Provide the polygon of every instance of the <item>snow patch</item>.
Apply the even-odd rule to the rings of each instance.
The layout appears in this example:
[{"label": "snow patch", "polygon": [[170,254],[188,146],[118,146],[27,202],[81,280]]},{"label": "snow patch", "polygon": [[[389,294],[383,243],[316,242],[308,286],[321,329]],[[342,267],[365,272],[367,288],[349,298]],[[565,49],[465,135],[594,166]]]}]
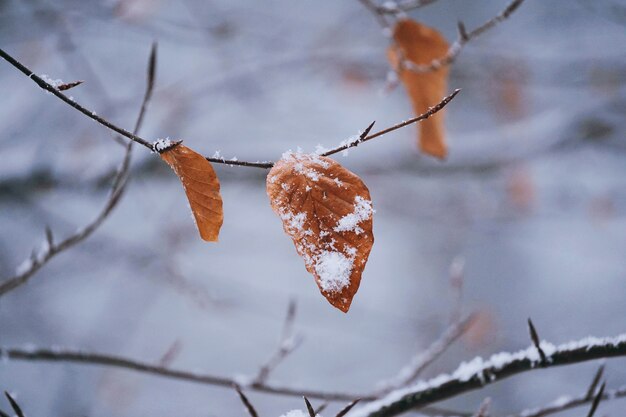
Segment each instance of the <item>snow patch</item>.
[{"label": "snow patch", "polygon": [[372,208],[372,202],[360,196],[356,196],[354,212],[346,215],[339,220],[336,227],[334,229],[335,232],[351,231],[356,233],[357,235],[363,232],[363,229],[358,226],[359,223],[370,219],[374,211]]},{"label": "snow patch", "polygon": [[329,292],[338,292],[350,284],[350,277],[353,267],[353,259],[349,258],[340,252],[323,251],[316,259],[315,266],[315,271],[319,278],[322,290]]},{"label": "snow patch", "polygon": [[162,152],[168,149],[173,146],[173,142],[169,138],[161,139],[157,139],[152,145],[153,149],[157,152]]}]

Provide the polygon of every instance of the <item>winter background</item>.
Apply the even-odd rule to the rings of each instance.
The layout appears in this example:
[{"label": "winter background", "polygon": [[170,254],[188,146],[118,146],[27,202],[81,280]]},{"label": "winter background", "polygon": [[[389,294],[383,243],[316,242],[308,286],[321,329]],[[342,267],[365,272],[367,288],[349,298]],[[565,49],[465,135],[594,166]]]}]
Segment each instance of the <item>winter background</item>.
[{"label": "winter background", "polygon": [[[0,344],[7,345],[69,346],[157,362],[174,343],[180,349],[172,367],[230,376],[253,375],[276,348],[289,299],[297,299],[296,329],[305,341],[270,377],[292,387],[363,392],[392,376],[447,327],[459,294],[450,281],[449,270],[454,259],[465,259],[462,311],[479,311],[479,323],[423,375],[452,371],[461,361],[530,345],[525,320],[532,317],[542,337],[557,344],[589,335],[608,336],[626,332],[626,2],[614,0],[527,0],[509,20],[467,45],[451,71],[449,87],[464,89],[446,111],[450,158],[444,163],[416,154],[414,125],[375,140],[336,159],[364,179],[373,197],[375,244],[350,312],[346,315],[331,307],[321,295],[267,202],[264,170],[218,166],[226,214],[219,245],[199,240],[179,181],[165,164],[141,147],[134,154],[131,183],[123,200],[101,229],[82,244],[50,261],[30,282],[0,299]],[[318,143],[329,148],[365,128],[373,119],[381,129],[411,116],[411,107],[402,87],[385,94],[387,39],[359,1],[158,1],[0,0],[0,45],[41,75],[86,82],[69,93],[78,101],[121,126],[132,128],[144,89],[146,63],[152,40],[159,42],[156,92],[145,119],[143,138],[177,137],[204,154],[251,160],[276,159],[287,149],[313,151]],[[46,224],[61,238],[92,219],[106,199],[111,170],[119,163],[124,149],[111,140],[112,134],[40,89],[2,60],[0,68],[0,276],[5,280],[42,240]],[[235,391],[92,366],[6,361],[0,364],[0,389],[13,391],[30,416],[216,416],[245,415]],[[494,414],[512,412],[585,391],[598,363],[529,372],[439,405],[473,412],[485,396],[492,396]],[[497,14],[507,5],[505,0],[442,0],[410,14],[454,39],[459,18],[471,29]],[[303,405],[301,399],[248,392],[262,416],[276,416]],[[626,384],[626,360],[610,360],[606,376],[610,387]],[[623,415],[624,401],[602,404],[604,415]],[[332,415],[341,404],[333,404],[325,414]],[[563,416],[582,415],[581,408]]]}]

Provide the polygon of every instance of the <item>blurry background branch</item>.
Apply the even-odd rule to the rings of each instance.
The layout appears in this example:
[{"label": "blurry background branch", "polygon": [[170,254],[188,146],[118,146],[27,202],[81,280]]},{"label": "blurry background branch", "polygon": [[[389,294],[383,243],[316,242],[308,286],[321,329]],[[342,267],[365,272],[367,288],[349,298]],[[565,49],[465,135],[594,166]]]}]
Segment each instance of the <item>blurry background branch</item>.
[{"label": "blurry background branch", "polygon": [[[0,283],[0,296],[1,296],[25,283],[54,256],[76,245],[91,235],[107,218],[121,199],[127,183],[130,164],[133,141],[129,141],[126,145],[123,159],[114,177],[110,192],[105,204],[96,218],[91,222],[60,242],[55,242],[52,230],[46,227],[45,240],[41,246],[33,251],[32,255],[18,267],[16,275],[7,279]],[[157,46],[155,42],[152,46],[148,62],[146,87],[138,116],[133,130],[134,134],[138,133],[141,127],[147,107],[153,92],[155,78]],[[59,87],[54,87],[41,80],[53,90],[58,92]]]},{"label": "blurry background branch", "polygon": [[[524,0],[513,0],[502,12],[487,21],[468,33],[463,22],[458,22],[458,37],[450,47],[445,55],[427,64],[423,65],[418,64],[406,59],[400,59],[398,68],[392,68],[396,73],[406,70],[421,73],[434,71],[442,67],[453,63],[466,44],[508,18],[511,14],[517,10]],[[432,3],[435,1],[414,1],[402,3],[387,2],[382,6],[377,6],[370,0],[359,0],[365,7],[374,14],[378,21],[382,26],[387,28],[392,26],[386,18],[386,14],[395,14],[397,18],[403,18],[397,16],[397,13],[403,12]],[[400,48],[395,49],[401,54]]]}]

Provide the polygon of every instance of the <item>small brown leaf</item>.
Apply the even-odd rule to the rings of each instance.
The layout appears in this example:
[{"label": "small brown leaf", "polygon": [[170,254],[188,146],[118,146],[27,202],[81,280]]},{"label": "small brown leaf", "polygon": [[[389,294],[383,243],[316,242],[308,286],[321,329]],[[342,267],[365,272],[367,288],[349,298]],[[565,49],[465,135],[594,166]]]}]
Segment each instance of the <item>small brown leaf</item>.
[{"label": "small brown leaf", "polygon": [[[442,58],[446,55],[449,45],[445,38],[436,30],[409,19],[401,19],[396,24],[393,31],[394,44],[388,49],[388,57],[391,64],[394,68],[398,68],[399,75],[410,97],[416,115],[426,112],[428,108],[438,103],[441,97],[445,95],[447,88],[448,67],[444,65],[436,70],[424,73],[419,73],[403,67],[399,60],[403,59],[418,65],[428,65],[434,60]],[[447,156],[447,147],[445,139],[444,122],[444,111],[442,110],[419,124],[419,145],[422,152],[443,159]]]},{"label": "small brown leaf", "polygon": [[201,155],[181,144],[177,144],[164,150],[160,154],[162,159],[172,168],[183,184],[196,225],[202,239],[206,241],[217,241],[220,229],[223,222],[223,211],[219,180],[211,164]]},{"label": "small brown leaf", "polygon": [[367,261],[374,239],[372,231],[372,217],[373,211],[369,191],[360,178],[329,158],[317,155],[287,153],[274,165],[267,178],[267,191],[273,210],[280,216],[285,231],[292,239],[298,252],[304,260],[306,268],[313,275],[322,294],[334,306],[344,312],[348,311],[353,298],[359,287],[362,272]]}]

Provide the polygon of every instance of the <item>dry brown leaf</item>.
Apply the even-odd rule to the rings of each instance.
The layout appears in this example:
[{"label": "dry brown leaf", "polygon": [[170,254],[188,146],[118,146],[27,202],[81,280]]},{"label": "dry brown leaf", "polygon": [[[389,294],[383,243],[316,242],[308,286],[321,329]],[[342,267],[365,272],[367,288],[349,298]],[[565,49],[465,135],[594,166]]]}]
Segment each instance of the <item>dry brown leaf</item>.
[{"label": "dry brown leaf", "polygon": [[202,239],[206,241],[217,241],[220,229],[223,222],[223,211],[219,180],[211,164],[202,156],[184,145],[178,144],[165,150],[160,153],[161,158],[173,169],[183,184],[196,225]]},{"label": "dry brown leaf", "polygon": [[[388,55],[391,65],[395,68],[399,68],[400,57],[417,65],[428,65],[434,60],[445,56],[449,48],[449,44],[439,32],[434,29],[409,19],[402,19],[397,22],[393,31],[394,44],[388,49]],[[410,97],[415,114],[419,115],[427,111],[429,107],[436,105],[445,94],[447,89],[448,66],[444,66],[431,72],[419,73],[406,69],[399,69],[399,75]],[[422,152],[443,159],[447,156],[447,149],[444,126],[444,109],[419,124],[419,146]]]},{"label": "dry brown leaf", "polygon": [[372,205],[368,189],[359,177],[328,157],[298,153],[285,153],[272,169],[267,178],[267,192],[273,209],[281,218],[285,232],[293,239],[296,249],[305,262],[306,269],[313,275],[322,294],[334,306],[344,312],[348,311],[353,298],[359,287],[362,272],[367,261],[374,239],[372,231]]}]

